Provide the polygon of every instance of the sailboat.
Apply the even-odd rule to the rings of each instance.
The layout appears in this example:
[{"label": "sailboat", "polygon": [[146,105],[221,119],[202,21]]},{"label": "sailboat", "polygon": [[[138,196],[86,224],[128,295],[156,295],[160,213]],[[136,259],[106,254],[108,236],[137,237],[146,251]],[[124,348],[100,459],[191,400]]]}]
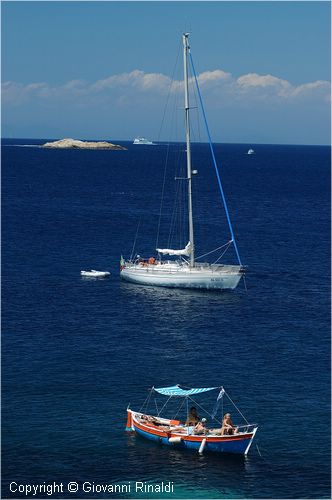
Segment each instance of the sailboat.
[{"label": "sailboat", "polygon": [[[184,86],[184,101],[186,148],[186,177],[188,197],[188,242],[183,249],[165,248],[157,248],[158,257],[142,258],[138,256],[127,260],[121,257],[120,264],[120,275],[121,279],[131,282],[144,285],[221,290],[231,290],[236,288],[245,271],[244,267],[241,262],[219,174],[201,95],[189,44],[189,33],[182,34],[183,48]],[[192,169],[191,160],[191,142],[189,90],[189,62],[191,67],[202,113],[208,136],[210,149],[220,191],[225,210],[231,238],[227,243],[208,253],[212,253],[220,249],[224,252],[233,244],[239,264],[229,265],[219,263],[220,257],[214,263],[198,262],[195,255],[193,211],[192,180],[197,171]],[[167,259],[163,258],[165,255],[176,258]]]},{"label": "sailboat", "polygon": [[[135,433],[145,438],[155,442],[183,449],[197,450],[201,455],[203,452],[228,453],[247,455],[258,428],[258,424],[250,424],[226,392],[223,386],[217,387],[191,388],[178,385],[159,388],[152,387],[147,398],[138,412],[127,407],[127,418],[126,431]],[[225,396],[246,423],[235,426],[231,420],[231,425],[226,425],[216,418],[220,406],[224,409],[223,402]],[[218,390],[218,396],[212,412],[207,411],[202,405],[197,403],[192,397],[208,391]],[[159,410],[155,399],[155,409],[159,413],[152,415],[148,413],[152,395],[159,395],[168,396],[166,403]],[[179,401],[179,407],[175,410],[176,414],[169,418],[161,417],[161,414],[172,400]],[[192,410],[196,410],[196,405],[206,414],[211,423],[205,417],[200,418],[197,413],[192,418]],[[186,417],[183,421],[176,419],[183,406],[186,410]],[[194,406],[189,413],[189,404]],[[225,417],[231,414],[225,413]]]}]

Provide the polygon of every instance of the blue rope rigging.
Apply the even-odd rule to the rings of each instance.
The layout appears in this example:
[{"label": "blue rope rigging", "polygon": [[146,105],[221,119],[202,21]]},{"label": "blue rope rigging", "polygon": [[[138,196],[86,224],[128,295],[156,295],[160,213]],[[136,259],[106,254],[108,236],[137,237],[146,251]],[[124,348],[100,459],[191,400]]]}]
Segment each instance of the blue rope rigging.
[{"label": "blue rope rigging", "polygon": [[210,149],[214,165],[219,187],[224,207],[231,236],[232,242],[233,242],[237,258],[240,266],[242,265],[234,234],[229,214],[225,197],[221,182],[217,164],[214,152],[211,138],[206,116],[201,95],[199,87],[195,69],[191,52],[189,52],[190,60],[192,68],[196,86],[197,91],[200,103],[205,125],[208,137]]}]

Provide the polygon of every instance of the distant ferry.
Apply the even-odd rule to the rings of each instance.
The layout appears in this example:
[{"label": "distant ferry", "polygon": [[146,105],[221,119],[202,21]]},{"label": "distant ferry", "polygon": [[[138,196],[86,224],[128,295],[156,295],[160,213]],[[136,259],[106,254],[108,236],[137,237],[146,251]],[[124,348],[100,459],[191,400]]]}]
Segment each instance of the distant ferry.
[{"label": "distant ferry", "polygon": [[247,153],[249,155],[251,155],[255,153],[256,152],[252,149],[249,149]]},{"label": "distant ferry", "polygon": [[151,141],[143,137],[136,137],[134,140],[133,144],[136,145],[156,145]]}]

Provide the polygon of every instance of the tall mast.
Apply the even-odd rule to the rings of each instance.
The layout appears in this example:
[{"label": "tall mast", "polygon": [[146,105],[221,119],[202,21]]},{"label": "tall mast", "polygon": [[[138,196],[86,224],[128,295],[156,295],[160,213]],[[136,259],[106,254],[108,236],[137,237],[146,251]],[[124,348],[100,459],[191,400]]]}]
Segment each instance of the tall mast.
[{"label": "tall mast", "polygon": [[183,33],[183,45],[184,67],[184,75],[185,97],[185,119],[186,141],[187,163],[188,194],[188,208],[189,230],[189,239],[191,251],[190,258],[190,264],[193,268],[195,263],[194,256],[195,249],[194,246],[193,214],[192,209],[192,179],[191,156],[190,131],[189,106],[189,96],[188,73],[188,54],[190,50],[189,43],[189,33]]}]

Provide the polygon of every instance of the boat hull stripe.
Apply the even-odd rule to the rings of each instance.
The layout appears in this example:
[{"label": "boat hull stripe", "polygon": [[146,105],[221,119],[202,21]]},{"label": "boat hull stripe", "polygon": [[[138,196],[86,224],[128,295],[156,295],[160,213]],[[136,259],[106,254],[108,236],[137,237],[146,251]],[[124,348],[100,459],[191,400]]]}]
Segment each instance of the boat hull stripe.
[{"label": "boat hull stripe", "polygon": [[[206,439],[205,451],[208,451],[222,453],[229,453],[244,454],[248,452],[254,433],[248,433],[240,435],[214,437],[189,435],[177,433],[168,432],[164,430],[160,430],[156,427],[152,425],[143,425],[134,420],[133,427],[137,434],[147,439],[164,444],[168,445],[197,450],[199,449],[203,439]],[[181,438],[181,442],[170,442],[169,438],[177,437]]]}]

